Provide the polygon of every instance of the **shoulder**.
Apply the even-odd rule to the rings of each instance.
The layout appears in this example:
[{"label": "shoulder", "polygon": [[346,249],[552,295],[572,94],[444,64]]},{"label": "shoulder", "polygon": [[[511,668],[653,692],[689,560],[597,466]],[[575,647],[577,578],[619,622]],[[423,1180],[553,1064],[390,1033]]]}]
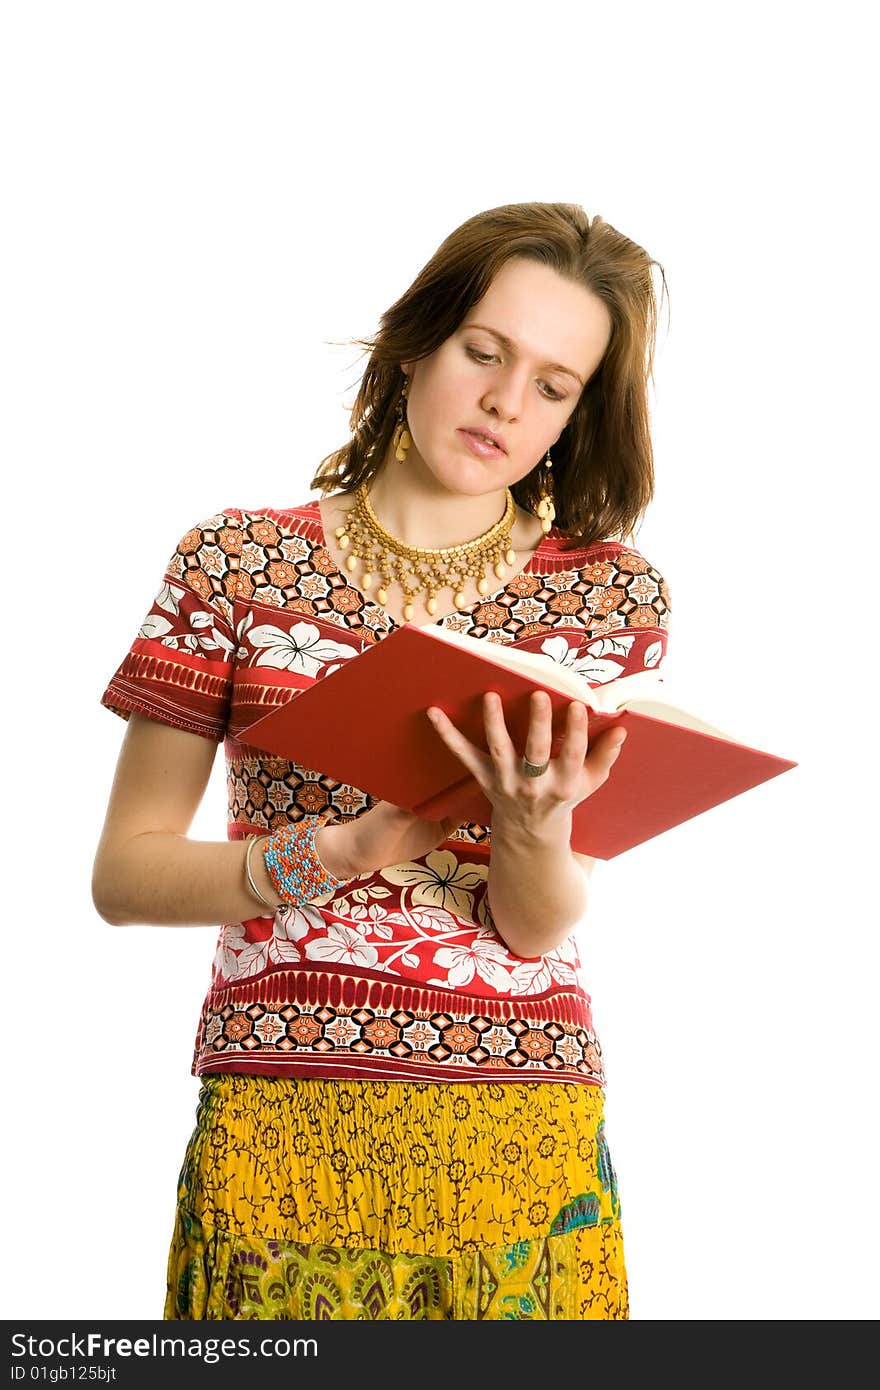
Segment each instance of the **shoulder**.
[{"label": "shoulder", "polygon": [[213,548],[224,555],[240,554],[244,545],[249,541],[257,545],[270,546],[279,542],[284,535],[320,533],[320,514],[316,500],[285,508],[227,506],[187,527],[177,545],[177,552],[182,555],[193,555]]},{"label": "shoulder", "polygon": [[643,553],[631,544],[618,539],[596,541],[587,546],[582,545],[570,536],[555,528],[539,542],[534,558],[535,572],[579,571],[587,572],[598,581],[623,573],[655,575],[658,580],[664,579],[661,572]]},{"label": "shoulder", "polygon": [[547,588],[559,588],[580,596],[584,616],[590,616],[592,625],[666,628],[668,624],[671,602],[669,586],[663,572],[633,544],[618,540],[602,540],[586,546],[579,545],[570,537],[554,528],[543,540],[535,553],[532,571],[544,578]]},{"label": "shoulder", "polygon": [[298,596],[297,584],[308,570],[326,569],[329,563],[323,555],[323,528],[316,500],[287,507],[227,506],[189,526],[179,540],[168,566],[167,575],[209,599],[219,596],[224,600],[246,606],[259,599],[277,607]]}]

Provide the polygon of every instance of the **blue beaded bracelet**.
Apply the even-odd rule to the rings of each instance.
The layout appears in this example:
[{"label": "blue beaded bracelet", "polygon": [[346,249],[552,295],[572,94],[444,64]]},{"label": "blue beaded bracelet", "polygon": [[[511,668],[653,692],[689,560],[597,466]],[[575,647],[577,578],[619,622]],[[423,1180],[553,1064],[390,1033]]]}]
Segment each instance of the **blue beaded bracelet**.
[{"label": "blue beaded bracelet", "polygon": [[326,814],[308,817],[287,825],[267,838],[264,848],[266,866],[273,885],[281,898],[295,907],[325,896],[333,890],[343,887],[352,880],[337,878],[328,872],[320,860],[314,845],[316,832],[326,824],[327,818]]}]

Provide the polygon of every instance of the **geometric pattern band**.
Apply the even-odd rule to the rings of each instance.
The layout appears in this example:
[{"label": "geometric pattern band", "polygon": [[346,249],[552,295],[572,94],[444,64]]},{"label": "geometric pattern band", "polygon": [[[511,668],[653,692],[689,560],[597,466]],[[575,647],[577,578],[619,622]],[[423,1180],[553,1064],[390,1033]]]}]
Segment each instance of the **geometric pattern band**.
[{"label": "geometric pattern band", "polygon": [[315,1074],[332,1067],[334,1075],[369,1073],[372,1077],[427,1079],[437,1075],[448,1078],[498,1080],[500,1074],[524,1073],[531,1079],[574,1080],[603,1085],[600,1045],[593,1031],[554,1020],[492,1017],[491,1013],[441,1012],[427,1014],[401,1008],[386,1013],[367,1007],[303,1003],[272,1007],[256,1000],[239,1008],[232,1003],[204,1010],[196,1059],[196,1075],[228,1062],[231,1055],[254,1061],[254,1069],[266,1072],[269,1061],[281,1073]]}]

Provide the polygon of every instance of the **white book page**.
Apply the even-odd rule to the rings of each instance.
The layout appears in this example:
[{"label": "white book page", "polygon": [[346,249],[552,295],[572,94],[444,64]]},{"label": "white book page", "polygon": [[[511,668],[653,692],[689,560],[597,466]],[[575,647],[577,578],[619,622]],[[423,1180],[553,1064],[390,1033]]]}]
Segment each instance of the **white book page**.
[{"label": "white book page", "polygon": [[624,708],[735,742],[739,741],[736,736],[699,717],[688,707],[686,693],[671,685],[658,672],[646,670],[615,679],[591,692],[597,698],[596,707],[606,712],[614,712]]}]

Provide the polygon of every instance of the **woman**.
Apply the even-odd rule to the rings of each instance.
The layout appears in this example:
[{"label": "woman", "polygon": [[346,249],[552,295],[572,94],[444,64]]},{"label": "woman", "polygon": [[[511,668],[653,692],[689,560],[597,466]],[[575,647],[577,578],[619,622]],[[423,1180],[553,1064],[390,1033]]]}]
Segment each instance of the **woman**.
[{"label": "woman", "polygon": [[[575,666],[592,685],[658,662],[665,653],[670,599],[663,577],[627,542],[654,489],[646,398],[656,320],[650,260],[640,247],[573,204],[518,204],[482,212],[453,232],[382,321],[352,414],[352,439],[316,472],[321,499],[288,508],[226,509],[187,531],[170,560],[154,606],[101,700],[129,721],[94,868],[93,901],[108,923],[223,924],[191,1068],[202,1080],[197,1120],[183,1163],[169,1264],[165,1318],[623,1319],[629,1316],[618,1193],[604,1133],[602,1059],[572,934],[585,913],[594,861],[569,849],[572,808],[612,777],[623,729],[608,729],[589,747],[585,707],[571,702],[560,753],[552,758],[549,699],[535,695],[525,749],[513,748],[498,697],[485,693],[486,749],[470,743],[439,709],[430,712],[436,731],[482,786],[492,806],[491,825],[428,822],[308,768],[263,754],[240,739],[253,720],[407,622],[439,624]],[[229,844],[187,839],[220,740],[225,738],[229,792]]]}]

